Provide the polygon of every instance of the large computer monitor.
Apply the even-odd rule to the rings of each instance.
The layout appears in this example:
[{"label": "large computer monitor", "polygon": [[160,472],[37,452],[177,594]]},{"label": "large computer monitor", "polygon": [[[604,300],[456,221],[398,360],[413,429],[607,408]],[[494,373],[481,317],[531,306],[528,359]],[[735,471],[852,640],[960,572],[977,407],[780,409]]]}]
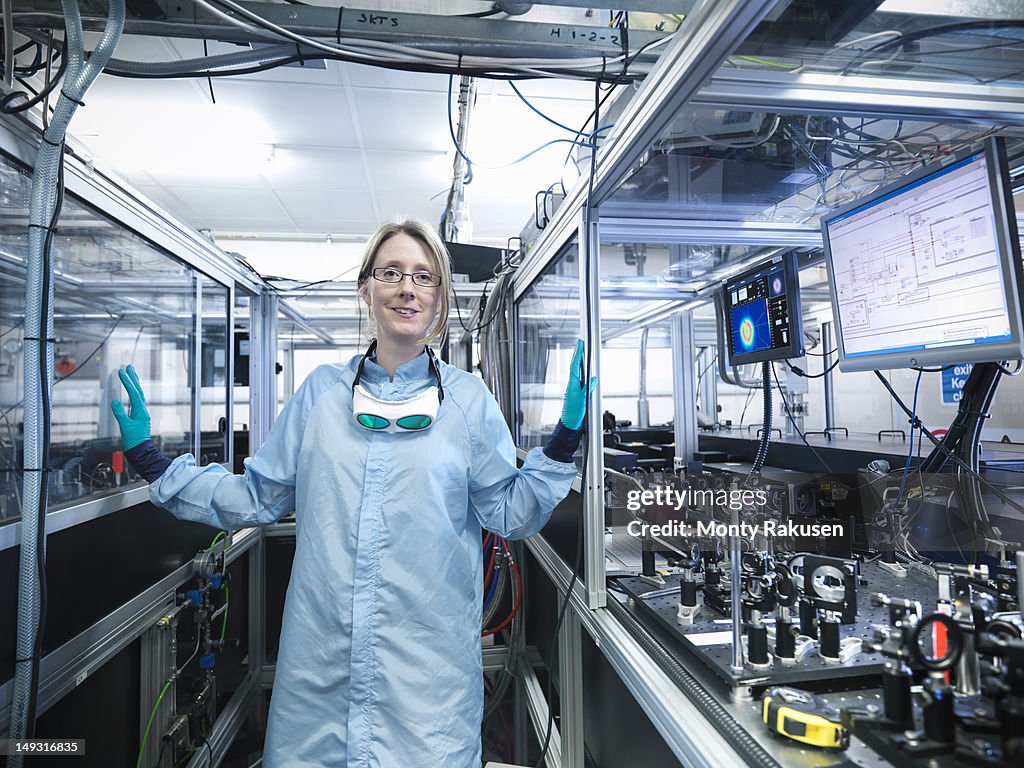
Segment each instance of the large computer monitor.
[{"label": "large computer monitor", "polygon": [[925,168],[821,217],[829,282],[838,337],[840,371],[855,371],[1018,359],[1022,357],[1021,260],[1004,144],[993,137],[974,150]]},{"label": "large computer monitor", "polygon": [[723,289],[725,328],[730,364],[736,365],[801,357],[804,353],[799,291],[795,254],[787,254],[781,258],[761,265],[727,281]]}]

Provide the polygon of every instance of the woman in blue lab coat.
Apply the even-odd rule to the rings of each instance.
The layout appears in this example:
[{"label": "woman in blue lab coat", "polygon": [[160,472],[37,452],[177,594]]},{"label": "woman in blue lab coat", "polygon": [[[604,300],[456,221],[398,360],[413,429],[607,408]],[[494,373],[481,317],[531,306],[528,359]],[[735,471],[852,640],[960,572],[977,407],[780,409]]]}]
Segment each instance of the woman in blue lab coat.
[{"label": "woman in blue lab coat", "polygon": [[358,278],[358,288],[377,333],[365,355],[314,370],[281,412],[264,445],[246,462],[244,475],[234,476],[218,464],[198,468],[192,455],[164,458],[153,446],[143,392],[133,366],[119,372],[129,396],[130,410],[112,402],[130,462],[150,483],[151,500],[180,518],[229,530],[268,524],[296,511],[296,551],[286,602],[264,754],[264,766],[350,766],[479,768],[483,690],[481,649],[482,571],[481,528],[515,540],[538,532],[567,493],[576,471],[571,456],[578,444],[589,390],[581,381],[582,342],[578,343],[560,421],[546,447],[530,450],[521,469],[516,466],[514,444],[495,400],[479,378],[436,360],[428,345],[442,335],[447,325],[451,279],[449,259],[442,240],[425,224],[409,221],[381,226],[368,243]]}]

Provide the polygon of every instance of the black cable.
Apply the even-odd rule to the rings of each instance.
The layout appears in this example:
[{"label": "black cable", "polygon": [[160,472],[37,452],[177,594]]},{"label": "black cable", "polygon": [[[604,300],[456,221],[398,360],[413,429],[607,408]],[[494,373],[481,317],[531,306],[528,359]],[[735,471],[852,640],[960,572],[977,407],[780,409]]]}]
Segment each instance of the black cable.
[{"label": "black cable", "polygon": [[843,69],[842,74],[848,74],[850,70],[857,67],[872,55],[918,40],[953,32],[980,29],[999,29],[1024,28],[1024,21],[1004,20],[1000,21],[978,21],[960,22],[938,26],[901,34],[897,37],[882,41],[863,50]]},{"label": "black cable", "polygon": [[167,744],[170,739],[164,736],[161,741],[161,745],[156,762],[154,765],[154,768],[162,768],[162,760],[165,749]]},{"label": "black cable", "polygon": [[[481,317],[481,322],[472,328],[467,327],[461,315],[461,311],[458,302],[458,297],[453,284],[452,291],[455,300],[453,303],[456,309],[457,318],[464,332],[469,333],[475,333],[489,326],[499,316],[496,311],[489,319],[485,320]],[[494,278],[489,278],[484,284],[482,301],[486,298],[487,286]]]},{"label": "black cable", "polygon": [[[76,373],[98,353],[103,347],[114,331],[125,317],[123,316],[116,320],[114,324],[103,339],[77,367],[70,373],[66,376],[55,379],[54,386],[64,381],[72,376]],[[24,398],[0,413],[0,418],[5,418],[13,411],[24,403]],[[145,326],[140,326],[140,329]]]},{"label": "black cable", "polygon": [[[958,456],[951,451],[923,425],[917,417],[913,416],[915,425],[933,444],[938,450],[977,479],[1006,504],[1021,512],[1024,512],[1024,506],[1014,500],[978,473],[973,470]],[[906,405],[880,372],[874,371],[876,377],[881,381],[895,401],[907,416],[912,416],[912,412]]]},{"label": "black cable", "polygon": [[13,91],[0,99],[0,113],[7,114],[17,114],[28,110],[37,105],[50,94],[62,79],[67,66],[67,41],[63,40],[60,64],[54,77],[46,83],[40,92],[30,99],[15,106],[10,106],[19,99],[25,98],[27,94],[23,91]]},{"label": "black cable", "polygon": [[816,450],[808,441],[804,433],[800,430],[790,409],[788,402],[774,368],[774,364],[770,362],[772,375],[778,388],[787,415],[794,429],[798,434],[803,442],[812,452],[825,469],[828,474],[834,474],[832,470]]},{"label": "black cable", "polygon": [[[224,77],[259,73],[294,63],[323,60],[338,61],[366,65],[367,61],[361,57],[338,54],[320,53],[316,54],[300,54],[284,57],[260,64],[231,69],[215,70],[193,70],[170,73],[141,73],[107,67],[102,71],[106,74],[129,79],[168,79],[191,78]],[[453,74],[463,74],[486,79],[513,80],[530,80],[539,79],[537,75],[518,72],[514,70],[488,69],[461,66],[456,70],[447,65],[397,63],[380,60],[373,62],[373,66],[393,70],[426,73]],[[559,70],[560,72],[589,78],[593,73],[575,70]],[[557,76],[558,72],[553,72],[551,76]]]},{"label": "black cable", "polygon": [[820,374],[808,374],[798,367],[793,365],[786,359],[785,363],[790,370],[795,374],[804,378],[811,379],[824,377],[838,366],[839,361],[837,360]]},{"label": "black cable", "polygon": [[[585,444],[583,453],[581,495],[581,510],[578,523],[576,554],[572,575],[555,626],[549,659],[553,659],[558,639],[558,635],[571,599],[573,588],[579,576],[584,539],[584,516],[586,505],[586,490],[589,448],[589,444]],[[588,180],[588,193],[584,207],[584,225],[586,229],[585,237],[589,238],[594,214],[592,206],[594,181],[596,173],[596,146],[592,144],[590,170]],[[548,721],[545,737],[541,749],[541,754],[534,768],[542,768],[549,748],[554,719],[552,689],[552,677],[550,668],[547,681]],[[583,426],[586,431],[589,406],[589,389],[591,376],[590,361],[592,354],[592,327],[588,321],[586,347],[589,352],[586,358],[585,369],[581,383],[587,394]],[[600,104],[600,82],[595,82],[595,108],[593,114],[595,129],[599,126]],[[591,259],[581,254],[581,260],[584,264],[585,284],[589,286],[591,265]],[[591,295],[587,289],[583,295],[586,315],[589,319]]]},{"label": "black cable", "polygon": [[463,14],[456,14],[454,18],[487,18],[504,12],[499,8],[495,7],[490,10]]},{"label": "black cable", "polygon": [[[68,379],[83,368],[103,347],[114,331],[126,317],[120,315],[102,340],[97,344],[86,358],[80,363],[68,375],[55,379],[54,386],[60,382]],[[140,332],[146,326],[140,325]]]},{"label": "black cable", "polygon": [[752,467],[752,474],[759,473],[766,459],[772,426],[772,393],[770,372],[772,368],[770,361],[763,361],[762,367],[763,413],[762,431],[758,449]]},{"label": "black cable", "polygon": [[[224,77],[259,73],[289,64],[323,60],[340,61],[364,65],[368,63],[365,57],[340,53],[318,53],[301,53],[250,66],[217,70],[192,70],[168,73],[143,73],[117,69],[116,65],[104,67],[103,73],[114,76],[135,79],[166,79]],[[469,75],[484,79],[512,81],[541,79],[537,74],[523,73],[513,68],[493,67],[470,67],[460,64],[455,66],[444,64],[391,62],[381,59],[373,61],[373,66],[393,70],[429,73]],[[641,48],[629,58],[624,69],[625,74],[617,75],[609,80],[604,70],[595,77],[595,73],[587,69],[570,69],[546,70],[542,67],[534,68],[550,77],[562,77],[571,76],[616,84],[630,83],[645,77],[646,73],[628,73],[628,67],[641,53],[660,40],[655,40]]]}]

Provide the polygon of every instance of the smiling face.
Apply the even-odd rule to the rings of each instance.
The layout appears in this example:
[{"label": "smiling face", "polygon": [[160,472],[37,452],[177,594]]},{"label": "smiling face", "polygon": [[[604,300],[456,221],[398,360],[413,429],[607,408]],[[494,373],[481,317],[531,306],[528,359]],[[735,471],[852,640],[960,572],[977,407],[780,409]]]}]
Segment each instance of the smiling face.
[{"label": "smiling face", "polygon": [[406,349],[419,346],[428,335],[438,313],[440,287],[422,287],[414,284],[410,275],[420,272],[438,274],[439,270],[426,245],[402,231],[391,236],[380,245],[373,263],[373,269],[390,268],[404,274],[400,283],[388,283],[370,277],[361,287],[360,292],[364,300],[371,308],[376,321],[378,345],[385,348]]}]

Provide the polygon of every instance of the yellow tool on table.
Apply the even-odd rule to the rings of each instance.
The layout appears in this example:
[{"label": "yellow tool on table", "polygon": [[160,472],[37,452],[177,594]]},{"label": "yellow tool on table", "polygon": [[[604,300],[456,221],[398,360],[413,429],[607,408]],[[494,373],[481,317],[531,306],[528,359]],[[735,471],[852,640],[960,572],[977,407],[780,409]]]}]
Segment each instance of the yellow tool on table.
[{"label": "yellow tool on table", "polygon": [[839,723],[840,712],[820,697],[804,690],[783,686],[774,686],[764,692],[762,708],[762,718],[772,732],[809,745],[828,748],[845,749],[849,744],[849,731]]}]

